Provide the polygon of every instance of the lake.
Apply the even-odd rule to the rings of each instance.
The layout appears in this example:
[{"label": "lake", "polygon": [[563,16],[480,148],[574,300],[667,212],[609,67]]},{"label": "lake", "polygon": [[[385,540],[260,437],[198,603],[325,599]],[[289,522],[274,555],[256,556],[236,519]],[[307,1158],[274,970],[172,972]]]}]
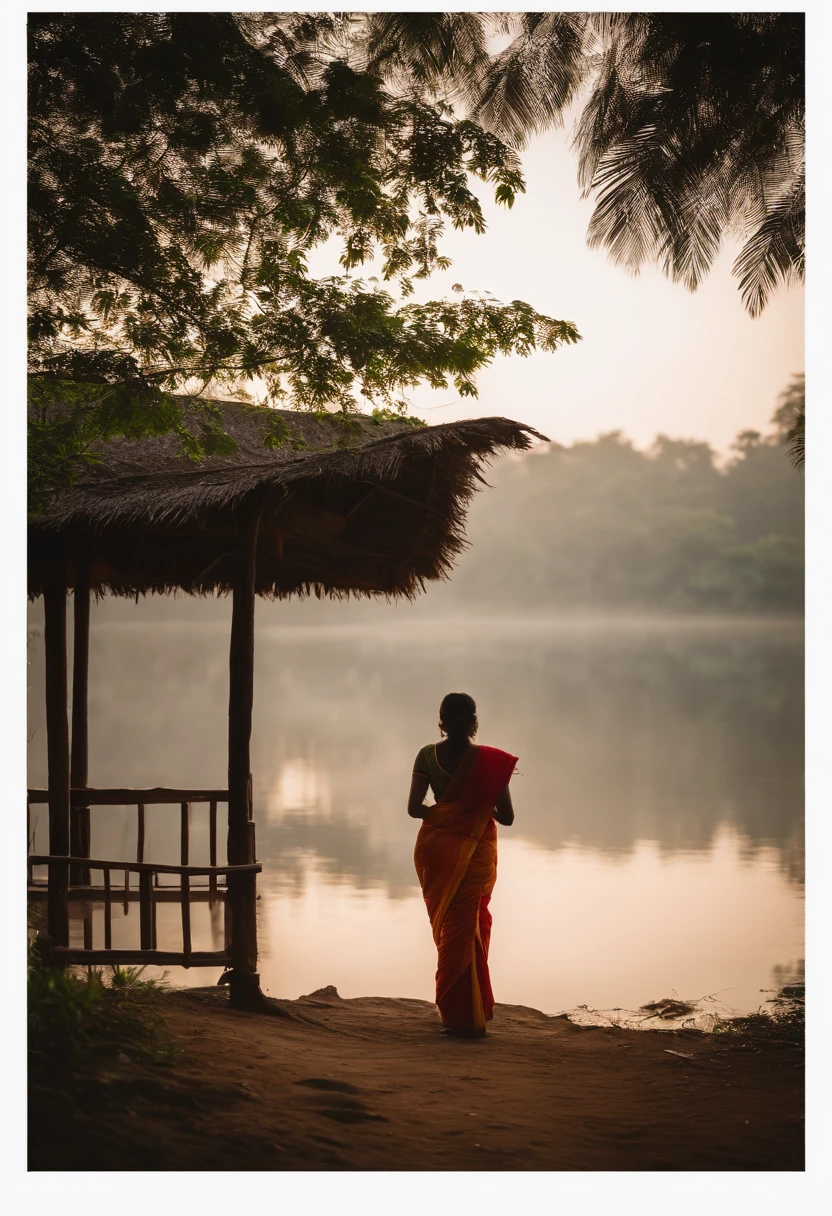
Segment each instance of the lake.
[{"label": "lake", "polygon": [[[422,744],[435,740],[438,703],[447,691],[469,691],[479,704],[480,739],[521,757],[512,787],[517,822],[501,830],[490,970],[496,999],[545,1010],[630,1010],[666,996],[706,1000],[699,1008],[743,1012],[756,1009],[777,986],[803,974],[803,635],[800,623],[756,621],[399,621],[281,626],[279,604],[258,612],[252,768],[260,877],[259,927],[261,984],[270,995],[291,998],[332,983],[343,997],[371,995],[432,999],[435,953],[411,858],[418,825],[404,810],[413,760]],[[226,785],[227,621],[98,619],[94,609],[90,669],[90,785],[222,786]],[[46,785],[42,634],[35,616],[30,634],[30,785]],[[92,809],[92,856],[135,858],[136,810]],[[148,807],[146,859],[178,862],[179,808]],[[194,949],[221,947],[221,910],[201,903],[193,911]],[[159,906],[159,948],[179,948],[179,907]],[[192,862],[207,862],[207,808],[192,806]],[[138,904],[112,926],[114,947],[138,941]],[[220,969],[172,970],[173,983],[214,982]],[[34,851],[47,851],[47,812],[33,807]],[[81,922],[72,922],[72,943],[81,944]]]}]

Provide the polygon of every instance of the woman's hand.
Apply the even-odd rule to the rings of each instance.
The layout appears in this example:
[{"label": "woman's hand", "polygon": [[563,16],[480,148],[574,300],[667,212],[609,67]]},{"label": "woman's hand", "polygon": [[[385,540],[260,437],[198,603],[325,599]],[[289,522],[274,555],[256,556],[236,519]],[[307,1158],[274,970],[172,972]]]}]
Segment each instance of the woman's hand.
[{"label": "woman's hand", "polygon": [[511,826],[515,817],[509,788],[507,785],[497,799],[494,813],[494,817],[500,825]]},{"label": "woman's hand", "polygon": [[424,806],[424,800],[429,788],[429,777],[414,772],[412,777],[407,809],[409,817],[420,819],[424,819],[432,808]]}]

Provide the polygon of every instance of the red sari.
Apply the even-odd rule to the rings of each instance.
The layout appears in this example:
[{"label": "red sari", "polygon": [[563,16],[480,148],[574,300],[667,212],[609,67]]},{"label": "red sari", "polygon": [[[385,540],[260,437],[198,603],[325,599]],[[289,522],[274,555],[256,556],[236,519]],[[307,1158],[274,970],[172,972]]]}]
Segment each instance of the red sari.
[{"label": "red sari", "polygon": [[488,906],[496,878],[497,852],[497,829],[493,816],[496,800],[507,785],[518,758],[491,746],[472,747],[457,770],[447,790],[425,818],[417,838],[414,859],[438,951],[438,967],[436,975],[436,1001],[443,1023],[451,1030],[470,1035],[486,1034],[486,1022],[492,1019],[494,1002],[487,962],[492,920]]}]

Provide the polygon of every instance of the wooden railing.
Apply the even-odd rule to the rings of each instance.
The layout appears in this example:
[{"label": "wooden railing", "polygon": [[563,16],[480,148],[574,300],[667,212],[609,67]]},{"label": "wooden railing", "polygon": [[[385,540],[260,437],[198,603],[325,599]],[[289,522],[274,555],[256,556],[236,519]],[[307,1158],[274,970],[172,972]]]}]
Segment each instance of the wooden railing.
[{"label": "wooden railing", "polygon": [[[145,834],[145,806],[157,804],[179,804],[181,820],[180,835],[180,863],[185,866],[189,863],[190,841],[190,804],[195,803],[209,803],[209,860],[212,867],[217,867],[217,804],[228,801],[228,789],[201,790],[154,787],[146,788],[71,789],[70,794],[71,807],[112,806],[136,806],[138,818],[136,862],[144,862]],[[70,884],[88,885],[90,865],[80,860],[71,866]],[[29,789],[27,808],[32,805],[48,803],[48,791],[43,789]],[[208,881],[212,892],[216,893],[216,877],[212,876]],[[27,833],[31,830],[27,822]]]},{"label": "wooden railing", "polygon": [[[64,866],[83,863],[89,870],[103,871],[104,950],[91,948],[78,949],[54,947],[52,953],[69,961],[88,964],[136,961],[136,949],[112,950],[112,906],[117,888],[112,881],[113,870],[123,875],[123,890],[129,892],[129,873],[138,873],[140,944],[141,962],[184,966],[219,965],[229,961],[227,949],[220,952],[193,952],[191,944],[190,898],[191,894],[190,881],[192,877],[206,875],[215,879],[221,874],[257,874],[263,867],[257,862],[235,866],[186,866],[67,857],[50,855],[30,855],[29,865]],[[179,874],[182,923],[182,952],[158,951],[156,938],[156,911],[158,874]]]},{"label": "wooden railing", "polygon": [[[193,898],[225,899],[226,891],[217,880],[235,875],[252,877],[263,868],[255,861],[254,822],[248,820],[249,862],[243,865],[217,864],[217,803],[228,801],[228,789],[203,790],[156,787],[144,789],[133,788],[103,789],[79,788],[70,790],[70,802],[73,807],[136,806],[138,817],[136,861],[114,861],[75,856],[29,854],[27,861],[30,889],[33,889],[33,866],[49,866],[49,887],[56,882],[67,890],[70,900],[104,901],[104,949],[93,947],[91,914],[84,922],[84,948],[51,947],[56,961],[90,964],[139,962],[186,966],[225,965],[230,961],[229,907],[226,902],[225,950],[208,952],[192,950],[190,909]],[[180,809],[180,865],[145,862],[145,806],[157,804],[178,804]],[[137,894],[139,906],[140,949],[112,949],[112,906],[120,894],[126,910]],[[156,903],[177,898],[182,908],[182,951],[158,951],[156,937]],[[192,803],[209,804],[209,865],[190,865],[190,808]],[[48,790],[28,789],[27,807],[48,802]],[[179,875],[179,888],[160,885],[160,875]],[[103,872],[103,887],[91,885],[91,870]],[[208,877],[207,886],[192,887],[191,878]],[[131,889],[130,874],[138,874],[138,893]],[[113,872],[123,877],[120,884],[113,883]]]}]

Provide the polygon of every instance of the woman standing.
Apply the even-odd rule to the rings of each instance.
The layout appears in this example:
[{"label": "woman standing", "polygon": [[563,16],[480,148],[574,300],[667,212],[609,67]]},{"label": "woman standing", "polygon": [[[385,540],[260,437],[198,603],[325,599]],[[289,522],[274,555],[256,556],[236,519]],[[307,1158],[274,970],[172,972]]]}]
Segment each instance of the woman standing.
[{"label": "woman standing", "polygon": [[[494,1004],[487,963],[492,918],[488,908],[497,873],[496,821],[507,826],[513,824],[514,816],[508,784],[518,758],[498,749],[471,743],[478,729],[475,702],[465,693],[450,693],[441,701],[438,726],[444,740],[421,748],[415,762],[408,805],[410,817],[423,819],[417,840],[414,859],[438,951],[436,1000],[444,1026],[451,1033],[472,1037],[484,1035]],[[427,808],[423,802],[430,785],[436,804]]]}]

